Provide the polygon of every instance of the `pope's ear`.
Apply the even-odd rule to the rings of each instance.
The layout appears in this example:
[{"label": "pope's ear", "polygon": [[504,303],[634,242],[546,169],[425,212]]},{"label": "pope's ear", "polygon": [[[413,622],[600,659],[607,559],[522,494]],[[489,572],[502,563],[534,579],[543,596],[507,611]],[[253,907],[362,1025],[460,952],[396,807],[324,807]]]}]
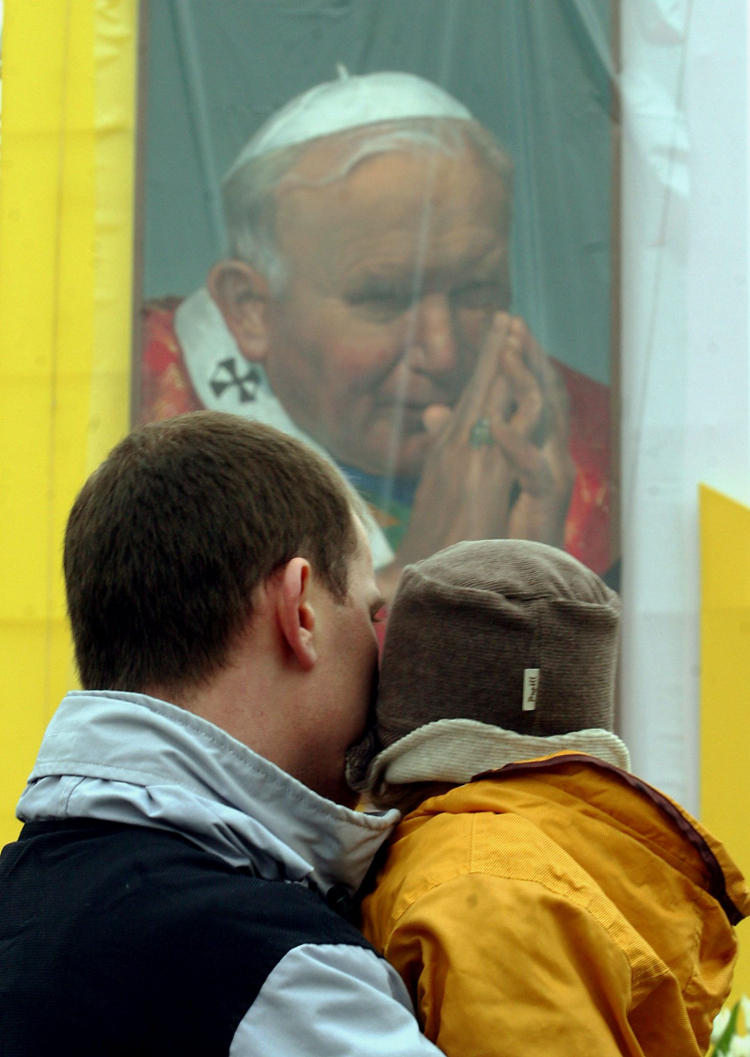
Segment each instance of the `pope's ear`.
[{"label": "pope's ear", "polygon": [[241,353],[249,360],[259,362],[265,360],[268,343],[267,318],[268,283],[264,276],[252,266],[240,260],[222,260],[212,268],[207,279],[207,286],[210,294],[222,313],[226,324],[236,341]]}]

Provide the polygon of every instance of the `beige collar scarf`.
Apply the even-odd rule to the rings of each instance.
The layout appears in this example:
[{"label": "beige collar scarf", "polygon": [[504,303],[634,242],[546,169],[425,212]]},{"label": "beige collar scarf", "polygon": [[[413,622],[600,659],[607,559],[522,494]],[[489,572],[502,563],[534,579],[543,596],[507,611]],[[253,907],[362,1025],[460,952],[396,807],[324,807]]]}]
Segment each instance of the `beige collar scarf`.
[{"label": "beige collar scarf", "polygon": [[503,728],[468,719],[444,719],[423,725],[390,745],[373,759],[368,770],[367,787],[370,794],[376,801],[382,797],[391,800],[390,787],[426,782],[466,783],[478,774],[510,764],[566,751],[586,754],[625,770],[630,771],[630,757],[627,747],[616,735],[603,729],[591,729],[544,737],[520,734]]}]

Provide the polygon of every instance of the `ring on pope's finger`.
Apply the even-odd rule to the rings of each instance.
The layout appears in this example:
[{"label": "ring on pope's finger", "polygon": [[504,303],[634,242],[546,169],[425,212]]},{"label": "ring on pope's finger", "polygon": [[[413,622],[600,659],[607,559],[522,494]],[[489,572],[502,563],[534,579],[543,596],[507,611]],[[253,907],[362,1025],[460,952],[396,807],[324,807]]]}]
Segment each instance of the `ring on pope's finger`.
[{"label": "ring on pope's finger", "polygon": [[481,417],[476,422],[470,431],[469,440],[469,446],[474,449],[492,445],[496,442],[491,429],[489,418],[485,417]]}]

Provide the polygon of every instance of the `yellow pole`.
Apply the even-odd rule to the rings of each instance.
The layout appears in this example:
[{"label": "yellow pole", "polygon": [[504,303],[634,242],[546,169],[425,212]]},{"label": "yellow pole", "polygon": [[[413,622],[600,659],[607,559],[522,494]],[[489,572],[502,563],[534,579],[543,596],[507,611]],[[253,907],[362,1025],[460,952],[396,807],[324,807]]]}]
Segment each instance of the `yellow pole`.
[{"label": "yellow pole", "polygon": [[60,565],[62,533],[69,507],[88,470],[126,430],[128,422],[137,0],[6,0],[4,9],[2,146],[0,156],[0,472],[2,503],[0,614],[0,844],[12,838],[18,829],[13,810],[34,758],[45,724],[73,677]]},{"label": "yellow pole", "polygon": [[[750,743],[750,509],[705,486],[700,486],[701,534],[701,817],[706,826],[720,838],[746,877],[750,878],[750,827],[747,808],[750,795],[747,754]],[[744,993],[750,995],[750,925],[741,922],[738,933],[741,945],[732,1000]]]}]

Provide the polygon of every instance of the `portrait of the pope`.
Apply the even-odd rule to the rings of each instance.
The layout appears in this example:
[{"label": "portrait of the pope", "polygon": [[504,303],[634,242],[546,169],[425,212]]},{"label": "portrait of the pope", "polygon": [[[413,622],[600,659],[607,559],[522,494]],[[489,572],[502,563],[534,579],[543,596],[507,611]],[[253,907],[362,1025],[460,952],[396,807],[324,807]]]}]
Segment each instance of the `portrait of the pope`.
[{"label": "portrait of the pope", "polygon": [[337,78],[309,89],[272,115],[241,149],[221,184],[229,253],[209,269],[204,286],[185,298],[150,300],[145,311],[140,419],[150,421],[204,407],[226,410],[270,423],[301,438],[336,462],[369,504],[371,545],[382,588],[388,596],[403,566],[462,539],[530,538],[563,547],[602,574],[610,567],[609,388],[552,358],[511,305],[510,235],[513,211],[514,160],[459,100],[423,78],[402,71],[351,75],[342,69]]}]

